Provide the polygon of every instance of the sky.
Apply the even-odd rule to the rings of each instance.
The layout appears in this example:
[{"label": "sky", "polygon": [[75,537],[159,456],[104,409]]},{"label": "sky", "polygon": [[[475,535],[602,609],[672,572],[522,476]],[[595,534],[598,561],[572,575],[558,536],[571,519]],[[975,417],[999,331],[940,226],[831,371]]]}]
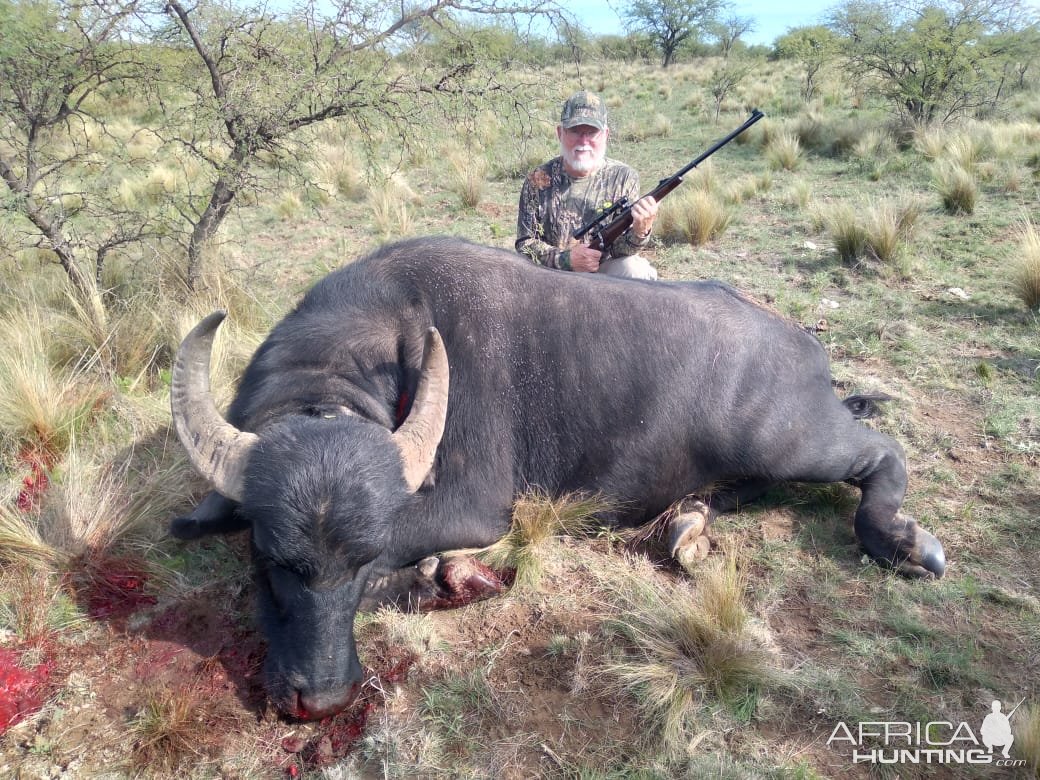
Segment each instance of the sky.
[{"label": "sky", "polygon": [[[747,44],[772,44],[775,39],[791,28],[821,23],[827,10],[839,4],[840,0],[801,0],[797,3],[784,5],[777,0],[732,0],[732,8],[726,15],[732,14],[742,17],[749,17],[755,20],[755,31],[740,37]],[[623,34],[624,30],[618,14],[610,6],[620,9],[625,5],[624,0],[560,0],[560,5],[569,10],[592,34]]]},{"label": "sky", "polygon": [[[740,39],[748,44],[771,44],[789,29],[823,23],[829,10],[840,4],[842,0],[800,0],[796,3],[783,3],[779,0],[731,0],[732,7],[726,14],[752,18],[755,22],[755,30]],[[592,34],[623,34],[624,30],[619,15],[612,8],[622,9],[626,4],[625,0],[559,0],[560,4],[576,16]],[[1040,0],[1025,0],[1024,5],[1040,10]]]}]

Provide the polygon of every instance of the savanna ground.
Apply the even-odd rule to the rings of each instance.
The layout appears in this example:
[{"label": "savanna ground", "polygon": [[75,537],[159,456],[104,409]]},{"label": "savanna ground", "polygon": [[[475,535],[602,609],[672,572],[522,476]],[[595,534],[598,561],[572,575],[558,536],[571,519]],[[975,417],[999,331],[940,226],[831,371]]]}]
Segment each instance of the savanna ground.
[{"label": "savanna ground", "polygon": [[[209,262],[206,289],[186,303],[152,292],[98,341],[70,306],[47,255],[6,249],[3,258],[4,501],[0,595],[1,776],[64,777],[992,777],[1034,777],[1040,748],[1040,577],[1038,536],[1040,432],[1038,319],[1015,292],[1017,265],[1030,250],[1026,222],[1040,204],[1040,92],[1021,93],[1001,117],[899,133],[884,112],[833,78],[810,107],[798,98],[798,74],[792,66],[764,64],[725,103],[717,125],[703,62],[669,69],[612,65],[553,80],[525,146],[509,122],[488,114],[456,127],[415,127],[416,145],[396,169],[369,170],[350,151],[357,139],[329,124],[299,147],[315,181],[280,180],[277,195],[235,212]],[[844,486],[785,486],[716,524],[710,558],[687,572],[665,559],[655,538],[640,541],[592,528],[511,551],[519,581],[505,596],[452,611],[419,615],[385,611],[358,618],[359,651],[372,676],[358,706],[330,721],[307,725],[282,720],[266,703],[258,673],[264,650],[252,623],[247,541],[241,536],[183,545],[164,537],[167,521],[204,493],[168,425],[168,358],[185,328],[218,304],[229,308],[215,384],[223,399],[263,334],[318,276],[392,237],[435,232],[511,247],[521,172],[554,154],[553,126],[561,99],[581,85],[607,98],[614,124],[610,155],[635,165],[648,185],[683,164],[760,106],[768,117],[692,175],[669,202],[650,256],[664,279],[720,278],[742,288],[815,331],[830,354],[839,393],[883,391],[893,396],[872,424],[899,440],[908,452],[910,485],[905,508],[944,543],[950,568],[941,582],[907,581],[864,560],[850,529],[858,491]],[[1018,768],[853,764],[849,744],[826,744],[839,721],[967,722],[976,733],[994,698],[1013,708]],[[114,351],[133,370],[104,374],[90,358],[89,344]],[[112,284],[132,289],[141,265],[111,263]],[[534,499],[523,508],[542,517],[568,513],[568,505]],[[26,418],[52,426],[46,437],[19,436]],[[950,192],[953,169],[967,174],[967,192]],[[128,197],[147,197],[147,182],[129,183]]]}]

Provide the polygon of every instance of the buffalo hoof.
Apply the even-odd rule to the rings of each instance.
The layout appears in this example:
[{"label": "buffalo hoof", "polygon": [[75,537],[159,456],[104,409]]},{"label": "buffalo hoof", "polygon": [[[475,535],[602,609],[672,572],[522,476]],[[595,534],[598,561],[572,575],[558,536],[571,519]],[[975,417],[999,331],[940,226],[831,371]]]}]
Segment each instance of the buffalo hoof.
[{"label": "buffalo hoof", "polygon": [[696,565],[704,561],[709,556],[711,545],[708,535],[700,535],[688,545],[677,551],[674,555],[676,559],[687,571],[691,571]]},{"label": "buffalo hoof", "polygon": [[924,529],[917,527],[914,545],[906,558],[897,562],[896,570],[905,576],[917,578],[943,578],[946,567],[946,560],[944,551],[940,542],[936,537]]},{"label": "buffalo hoof", "polygon": [[919,526],[914,519],[906,515],[897,514],[896,521],[910,527],[913,536],[912,540],[905,541],[896,546],[896,552],[890,555],[872,555],[880,565],[893,569],[901,575],[912,578],[933,578],[938,579],[944,576],[946,565],[945,553],[939,540],[933,535]]},{"label": "buffalo hoof", "polygon": [[710,551],[710,540],[707,535],[711,510],[702,501],[684,503],[682,512],[669,520],[668,529],[669,550],[672,557],[678,561],[683,567],[688,569],[705,559]]},{"label": "buffalo hoof", "polygon": [[203,534],[202,526],[200,522],[191,516],[174,518],[171,522],[169,532],[171,536],[183,540],[192,540],[200,538]]},{"label": "buffalo hoof", "polygon": [[499,574],[483,563],[469,556],[459,556],[443,559],[432,556],[419,562],[416,566],[419,576],[410,593],[409,604],[420,611],[453,608],[499,595],[508,587]]}]

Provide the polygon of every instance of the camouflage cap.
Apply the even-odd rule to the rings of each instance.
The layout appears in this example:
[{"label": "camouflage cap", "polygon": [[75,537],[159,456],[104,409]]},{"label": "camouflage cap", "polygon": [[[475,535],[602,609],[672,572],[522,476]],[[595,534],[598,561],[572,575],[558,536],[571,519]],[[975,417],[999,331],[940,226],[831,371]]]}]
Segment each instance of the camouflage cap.
[{"label": "camouflage cap", "polygon": [[595,94],[585,91],[580,91],[571,96],[564,104],[561,116],[561,126],[566,130],[581,125],[588,125],[603,131],[607,126],[607,117],[606,108],[602,100]]}]

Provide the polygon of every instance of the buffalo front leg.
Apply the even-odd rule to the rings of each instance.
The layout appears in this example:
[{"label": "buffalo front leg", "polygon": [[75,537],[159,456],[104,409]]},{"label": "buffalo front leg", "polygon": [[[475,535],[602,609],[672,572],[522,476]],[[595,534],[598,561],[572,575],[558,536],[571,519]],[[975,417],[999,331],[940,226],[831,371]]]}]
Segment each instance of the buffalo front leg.
[{"label": "buffalo front leg", "polygon": [[677,511],[668,518],[666,530],[670,555],[687,570],[707,557],[710,551],[710,541],[708,530],[714,517],[713,510],[700,500],[688,498],[680,502]]},{"label": "buffalo front leg", "polygon": [[711,546],[709,530],[716,517],[735,510],[761,496],[770,486],[770,480],[746,479],[726,487],[717,487],[700,498],[688,497],[680,502],[675,512],[669,517],[667,533],[670,554],[686,569],[708,557]]}]

